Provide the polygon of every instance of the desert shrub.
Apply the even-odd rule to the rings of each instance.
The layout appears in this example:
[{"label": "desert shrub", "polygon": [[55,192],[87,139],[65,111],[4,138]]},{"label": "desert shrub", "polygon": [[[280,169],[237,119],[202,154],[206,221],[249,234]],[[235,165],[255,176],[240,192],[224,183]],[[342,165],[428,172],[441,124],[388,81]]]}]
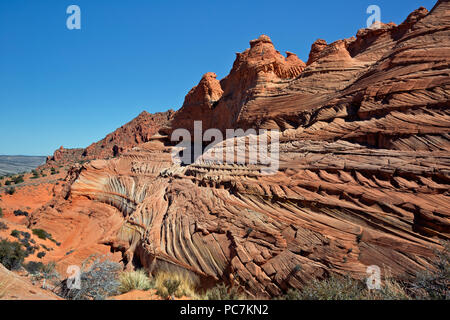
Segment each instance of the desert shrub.
[{"label": "desert shrub", "polygon": [[41,244],[42,248],[46,250],[47,251],[51,251],[54,249],[52,248],[48,248],[45,244]]},{"label": "desert shrub", "polygon": [[34,253],[38,248],[38,246],[33,246],[32,240],[30,238],[30,233],[22,231],[14,230],[11,232],[11,236],[16,237],[19,241],[26,249],[26,256],[27,256]]},{"label": "desert shrub", "polygon": [[164,281],[163,284],[169,297],[174,297],[174,296],[178,289],[181,283],[181,281],[179,280],[172,279],[168,279]]},{"label": "desert shrub", "polygon": [[143,270],[137,270],[133,271],[124,272],[120,274],[119,279],[120,284],[118,289],[121,293],[125,293],[134,290],[148,290],[153,286],[149,278]]},{"label": "desert shrub", "polygon": [[443,249],[435,252],[435,257],[432,262],[433,269],[420,272],[417,274],[415,279],[410,285],[411,294],[417,299],[426,300],[450,300],[450,241],[443,242]]},{"label": "desert shrub", "polygon": [[4,223],[0,221],[0,231],[3,230],[8,230],[8,226]]},{"label": "desert shrub", "polygon": [[342,277],[333,275],[327,279],[321,280],[316,279],[306,286],[300,291],[296,292],[294,291],[288,292],[285,299],[312,300],[363,300],[367,298],[368,291],[366,285],[361,281],[353,279],[348,276]]},{"label": "desert shrub", "polygon": [[410,299],[401,283],[388,276],[382,281],[382,287],[378,290],[369,290],[366,285],[365,281],[354,279],[349,276],[342,276],[332,275],[331,277],[322,280],[316,279],[301,289],[303,290],[293,289],[289,289],[286,294],[278,298],[281,300],[405,300]]},{"label": "desert shrub", "polygon": [[27,216],[30,214],[26,211],[18,210],[15,210],[14,213],[15,216]]},{"label": "desert shrub", "polygon": [[38,262],[31,261],[25,264],[24,263],[24,268],[30,273],[34,281],[43,281],[42,288],[48,288],[48,281],[52,281],[53,288],[59,284],[59,280],[60,276],[56,270],[56,262],[50,262],[45,264]]},{"label": "desert shrub", "polygon": [[19,238],[19,231],[17,230],[12,230],[10,235],[16,238]]},{"label": "desert shrub", "polygon": [[14,270],[20,268],[26,256],[26,251],[23,250],[21,244],[17,242],[11,242],[7,240],[0,240],[0,263],[4,265],[8,270]]},{"label": "desert shrub", "polygon": [[32,171],[33,177],[32,175],[31,179],[35,179],[39,178],[39,173],[35,170]]},{"label": "desert shrub", "polygon": [[13,195],[15,193],[16,189],[13,187],[6,189],[6,194],[11,195]]},{"label": "desert shrub", "polygon": [[33,229],[32,231],[34,235],[39,236],[37,237],[43,240],[44,240],[52,238],[52,235],[44,230],[42,229]]},{"label": "desert shrub", "polygon": [[36,274],[40,273],[44,266],[45,265],[41,262],[30,261],[30,262],[23,264],[23,267],[31,274]]},{"label": "desert shrub", "polygon": [[0,218],[4,217],[3,216],[3,211],[1,207],[0,209]]},{"label": "desert shrub", "polygon": [[41,259],[46,255],[46,253],[42,251],[43,252],[39,252],[37,255],[38,258]]},{"label": "desert shrub", "polygon": [[246,298],[244,294],[239,293],[239,289],[236,287],[228,287],[224,284],[220,284],[206,291],[204,298],[206,300],[245,300]]},{"label": "desert shrub", "polygon": [[8,180],[6,181],[5,182],[5,186],[8,186],[12,184],[12,181]]},{"label": "desert shrub", "polygon": [[24,182],[24,178],[23,180],[24,176],[22,175],[18,175],[20,176],[13,177],[12,180],[14,183],[15,184],[23,183]]},{"label": "desert shrub", "polygon": [[[157,294],[164,298],[171,296],[181,297],[184,296],[192,298],[196,298],[195,285],[193,281],[185,274],[181,273],[170,273],[162,271],[157,273],[154,279],[156,291]],[[171,294],[169,293],[169,289],[172,290],[176,286],[175,291]]]},{"label": "desert shrub", "polygon": [[302,293],[300,290],[291,288],[287,290],[286,294],[278,298],[277,300],[302,300],[303,298]]},{"label": "desert shrub", "polygon": [[118,278],[119,273],[122,268],[120,264],[107,260],[101,258],[90,257],[83,262],[80,275],[81,285],[80,289],[70,287],[67,279],[60,283],[59,288],[56,292],[65,299],[74,300],[102,300],[111,295],[117,294],[119,285]]}]

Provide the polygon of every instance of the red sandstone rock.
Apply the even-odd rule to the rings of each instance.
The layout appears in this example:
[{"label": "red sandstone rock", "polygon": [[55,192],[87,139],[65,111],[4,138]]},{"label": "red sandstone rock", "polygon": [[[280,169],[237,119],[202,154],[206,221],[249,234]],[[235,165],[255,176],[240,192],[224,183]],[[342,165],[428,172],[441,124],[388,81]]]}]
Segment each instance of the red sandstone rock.
[{"label": "red sandstone rock", "polygon": [[[447,48],[450,37],[449,1],[440,1],[429,14],[424,8],[416,11],[401,25],[383,25],[381,29],[363,29],[355,37],[328,44],[321,40],[314,44],[307,66],[290,52],[286,58],[277,52],[268,36],[263,36],[250,42],[250,48],[237,56],[230,74],[219,82],[213,73],[206,74],[197,86],[190,91],[183,106],[162,131],[168,133],[177,128],[192,129],[193,120],[202,120],[204,128],[276,128],[282,131],[280,141],[280,168],[274,176],[261,175],[262,165],[236,165],[200,160],[192,165],[180,166],[172,162],[170,144],[164,145],[162,138],[150,140],[151,133],[142,137],[143,128],[138,130],[140,139],[133,149],[125,148],[116,159],[94,161],[72,169],[66,179],[66,187],[50,203],[33,214],[32,224],[37,227],[54,223],[54,231],[67,247],[84,239],[83,245],[101,250],[108,246],[121,253],[128,269],[140,264],[153,273],[161,269],[189,273],[207,288],[220,280],[239,285],[256,298],[275,296],[291,287],[300,288],[312,279],[331,273],[349,274],[359,278],[365,277],[367,265],[376,265],[389,268],[394,276],[407,275],[429,267],[434,248],[440,247],[439,240],[450,238],[450,145],[449,141],[450,127],[450,53]],[[123,141],[113,134],[112,141]],[[88,150],[98,150],[100,143]]]}]

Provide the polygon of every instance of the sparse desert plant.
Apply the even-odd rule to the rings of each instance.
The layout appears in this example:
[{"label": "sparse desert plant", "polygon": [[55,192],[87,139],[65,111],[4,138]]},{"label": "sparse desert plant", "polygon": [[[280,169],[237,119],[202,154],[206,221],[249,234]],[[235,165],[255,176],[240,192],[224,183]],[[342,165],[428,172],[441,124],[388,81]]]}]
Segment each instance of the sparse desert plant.
[{"label": "sparse desert plant", "polygon": [[[179,298],[184,296],[192,298],[198,298],[195,289],[195,284],[186,274],[182,273],[171,273],[162,271],[157,273],[154,279],[156,291],[157,294],[164,298],[166,298],[173,295]],[[169,289],[172,290],[176,285],[176,290],[171,294],[169,293]]]},{"label": "sparse desert plant", "polygon": [[169,297],[173,299],[175,294],[177,291],[181,283],[181,281],[179,280],[172,279],[168,279],[164,281],[163,284]]},{"label": "sparse desert plant", "polygon": [[36,274],[40,272],[44,266],[45,265],[41,262],[30,261],[30,262],[24,264],[23,267],[31,274]]},{"label": "sparse desert plant", "polygon": [[23,250],[21,244],[17,242],[11,242],[7,240],[0,240],[0,263],[4,265],[8,270],[14,270],[20,268],[24,260],[27,255],[25,250]]},{"label": "sparse desert plant", "polygon": [[411,293],[416,299],[427,300],[450,300],[450,241],[442,242],[442,250],[435,251],[435,257],[432,262],[433,269],[420,272],[416,275],[416,278],[410,286]]},{"label": "sparse desert plant", "polygon": [[38,258],[41,259],[47,254],[43,251],[41,253],[40,251],[37,255]]},{"label": "sparse desert plant", "polygon": [[8,226],[4,223],[0,221],[0,231],[3,230],[8,230]]},{"label": "sparse desert plant", "polygon": [[133,290],[149,290],[152,286],[150,279],[147,275],[143,270],[138,270],[134,271],[128,271],[120,273],[119,280],[120,284],[118,290],[122,293],[126,293]]},{"label": "sparse desert plant", "polygon": [[16,189],[13,187],[6,189],[6,194],[11,195],[13,195],[15,193]]},{"label": "sparse desert plant", "polygon": [[306,285],[300,290],[291,288],[282,296],[278,298],[281,300],[406,300],[410,299],[401,283],[395,280],[385,271],[385,277],[379,290],[369,290],[365,282],[361,280],[351,278],[350,276],[343,276],[333,275],[326,279],[316,279]]},{"label": "sparse desert plant", "polygon": [[34,235],[39,236],[37,237],[43,240],[50,239],[52,237],[49,233],[42,229],[33,229],[32,231]]},{"label": "sparse desert plant", "polygon": [[122,267],[119,263],[113,262],[103,257],[91,256],[82,263],[80,277],[80,289],[68,286],[68,279],[61,282],[59,288],[56,292],[65,299],[74,300],[102,300],[107,297],[118,293],[119,284],[118,279],[119,273]]},{"label": "sparse desert plant", "polygon": [[1,207],[0,209],[0,218],[4,217],[3,216],[3,211]]},{"label": "sparse desert plant", "polygon": [[30,261],[28,264],[24,264],[24,268],[32,275],[33,279],[39,281],[43,280],[42,287],[46,289],[49,284],[46,282],[53,280],[53,287],[58,286],[60,276],[56,270],[56,262],[50,262],[46,264],[39,262]]},{"label": "sparse desert plant", "polygon": [[246,299],[245,295],[240,293],[238,288],[236,287],[228,287],[224,284],[222,283],[217,285],[211,289],[207,290],[203,298],[206,300],[244,300]]},{"label": "sparse desert plant", "polygon": [[10,234],[12,236],[16,238],[20,237],[19,236],[19,231],[17,230],[12,230]]},{"label": "sparse desert plant", "polygon": [[362,281],[353,279],[348,276],[339,276],[333,275],[326,279],[322,280],[315,279],[300,291],[289,291],[285,297],[285,299],[306,300],[365,300],[367,297],[368,291],[365,285]]},{"label": "sparse desert plant", "polygon": [[22,175],[18,175],[20,176],[13,177],[12,180],[14,183],[15,184],[19,184],[24,182],[24,176]]},{"label": "sparse desert plant", "polygon": [[18,210],[16,210],[13,212],[15,216],[27,216],[30,214],[26,211]]}]

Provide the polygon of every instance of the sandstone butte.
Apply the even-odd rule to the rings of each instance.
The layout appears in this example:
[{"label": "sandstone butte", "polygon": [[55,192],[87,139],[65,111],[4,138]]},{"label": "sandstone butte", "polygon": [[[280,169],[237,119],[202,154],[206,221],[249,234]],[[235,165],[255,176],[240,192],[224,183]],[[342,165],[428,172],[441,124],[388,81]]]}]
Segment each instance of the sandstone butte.
[{"label": "sandstone butte", "polygon": [[[115,252],[114,258],[123,261],[125,269],[144,268],[153,273],[163,270],[188,274],[205,288],[221,282],[242,287],[251,297],[272,298],[292,287],[298,288],[315,278],[321,278],[333,273],[365,278],[367,266],[376,265],[395,276],[413,275],[418,270],[429,268],[433,253],[450,234],[450,111],[450,2],[440,0],[430,12],[423,7],[410,14],[402,24],[382,24],[380,29],[362,29],[353,37],[328,44],[322,39],[314,43],[306,64],[290,51],[284,56],[276,50],[270,38],[264,35],[250,42],[250,48],[238,54],[229,75],[219,81],[214,73],[206,73],[198,85],[188,92],[181,110],[155,115],[143,113],[135,120],[85,150],[57,150],[47,164],[86,159],[92,161],[73,165],[62,184],[55,186],[52,199],[32,213],[28,227],[46,229],[61,243],[61,249],[50,252],[45,259],[54,260],[62,266],[77,263],[92,253]],[[261,175],[261,165],[232,165],[202,160],[190,165],[181,166],[172,162],[169,136],[177,127],[192,130],[194,120],[203,120],[203,128],[263,128],[280,130],[280,167],[276,175]],[[71,249],[76,249],[73,254],[62,254]]]}]

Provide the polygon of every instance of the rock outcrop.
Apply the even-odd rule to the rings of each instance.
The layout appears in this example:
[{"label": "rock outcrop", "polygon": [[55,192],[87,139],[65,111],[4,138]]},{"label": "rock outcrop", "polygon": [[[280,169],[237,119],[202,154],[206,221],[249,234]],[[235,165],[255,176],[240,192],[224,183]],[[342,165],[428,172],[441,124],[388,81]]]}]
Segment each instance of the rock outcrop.
[{"label": "rock outcrop", "polygon": [[[361,29],[355,37],[328,44],[320,39],[314,44],[307,65],[289,52],[286,58],[276,50],[267,35],[250,42],[250,49],[238,54],[230,74],[219,82],[214,73],[207,73],[196,87],[189,92],[183,106],[159,132],[169,134],[178,128],[192,129],[194,120],[202,120],[204,128],[274,128],[280,130],[280,169],[273,175],[262,175],[263,164],[230,164],[201,158],[191,165],[178,165],[171,160],[172,144],[162,137],[137,141],[135,148],[123,150],[118,158],[96,161],[73,168],[66,179],[65,185],[51,203],[33,214],[32,226],[40,226],[58,218],[58,232],[65,238],[64,220],[71,219],[70,241],[81,236],[86,238],[85,245],[102,245],[121,253],[127,268],[143,267],[153,273],[163,270],[187,273],[204,288],[221,281],[241,286],[254,297],[274,297],[291,287],[299,288],[314,278],[320,278],[332,273],[347,274],[361,278],[366,276],[366,266],[377,265],[397,276],[410,275],[421,269],[429,268],[433,250],[450,237],[450,113],[450,2],[439,1],[431,12],[421,8],[413,13],[400,25],[384,24],[378,29]],[[85,226],[97,230],[95,236],[87,236]]]},{"label": "rock outcrop", "polygon": [[149,141],[152,136],[159,131],[160,128],[165,126],[171,118],[174,112],[171,110],[153,114],[144,111],[131,121],[109,134],[103,139],[90,145],[86,148],[67,149],[62,146],[54,152],[53,156],[47,157],[46,167],[48,167],[72,165],[76,163],[96,159],[105,159],[115,157],[139,144]]}]

